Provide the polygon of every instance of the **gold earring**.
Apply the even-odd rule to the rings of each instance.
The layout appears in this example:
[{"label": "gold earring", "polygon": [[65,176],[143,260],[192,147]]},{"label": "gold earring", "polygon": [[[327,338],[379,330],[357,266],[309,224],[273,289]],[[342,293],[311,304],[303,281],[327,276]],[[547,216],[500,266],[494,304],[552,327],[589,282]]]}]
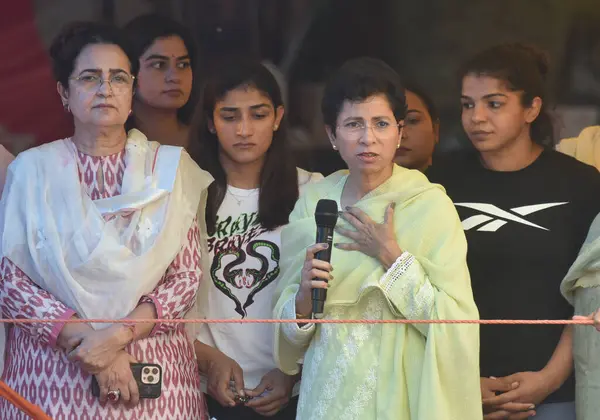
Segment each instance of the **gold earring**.
[{"label": "gold earring", "polygon": [[273,127],[273,128],[275,132],[278,128],[278,125],[276,125]]}]

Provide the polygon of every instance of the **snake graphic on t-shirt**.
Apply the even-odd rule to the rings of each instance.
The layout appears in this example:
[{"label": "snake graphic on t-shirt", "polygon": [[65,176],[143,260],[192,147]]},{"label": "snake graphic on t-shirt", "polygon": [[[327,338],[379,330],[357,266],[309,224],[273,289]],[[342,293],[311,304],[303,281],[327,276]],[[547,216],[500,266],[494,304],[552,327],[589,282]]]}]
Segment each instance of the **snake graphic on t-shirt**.
[{"label": "snake graphic on t-shirt", "polygon": [[[265,240],[251,240],[244,248],[231,248],[215,254],[211,268],[211,276],[216,287],[224,294],[234,302],[235,306],[235,311],[244,318],[247,314],[247,308],[254,303],[254,298],[260,291],[264,289],[276,279],[280,271],[279,263],[280,253],[279,248],[272,242]],[[244,288],[252,290],[248,296],[243,304],[233,292],[231,288],[240,289]],[[240,267],[248,258],[254,258],[260,261],[260,269],[248,268],[244,269]],[[256,251],[261,247],[265,247],[271,251],[271,260],[275,263],[275,267],[269,271],[269,259],[264,255]],[[224,257],[230,255],[236,257],[224,266],[222,266],[222,261]],[[222,274],[222,280],[217,274],[220,269],[223,269]]]},{"label": "snake graphic on t-shirt", "polygon": [[257,212],[250,212],[222,218],[217,217],[216,231],[208,240],[208,246],[212,256],[212,263],[210,271],[211,277],[216,288],[231,300],[235,308],[235,312],[244,318],[248,315],[248,309],[255,301],[256,296],[276,279],[280,271],[279,263],[280,255],[280,250],[277,244],[271,241],[272,233],[260,225]]}]

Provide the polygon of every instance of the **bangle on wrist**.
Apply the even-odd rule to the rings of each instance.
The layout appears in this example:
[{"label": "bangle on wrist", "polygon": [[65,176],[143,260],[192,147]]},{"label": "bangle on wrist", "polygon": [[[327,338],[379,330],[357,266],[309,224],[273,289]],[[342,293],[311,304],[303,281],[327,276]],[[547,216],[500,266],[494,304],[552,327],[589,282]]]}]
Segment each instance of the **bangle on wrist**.
[{"label": "bangle on wrist", "polygon": [[294,307],[296,318],[297,319],[310,319],[312,316],[312,311],[309,305],[308,313],[304,314],[299,311],[299,306],[302,306],[302,304],[299,305],[298,302],[299,297],[297,292],[294,302]]}]

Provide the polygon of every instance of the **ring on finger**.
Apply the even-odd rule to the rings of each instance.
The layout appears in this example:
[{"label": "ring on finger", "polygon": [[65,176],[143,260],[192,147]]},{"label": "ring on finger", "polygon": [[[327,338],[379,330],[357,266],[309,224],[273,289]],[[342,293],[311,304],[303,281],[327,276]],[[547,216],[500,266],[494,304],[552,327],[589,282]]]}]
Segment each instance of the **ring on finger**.
[{"label": "ring on finger", "polygon": [[115,402],[117,402],[120,398],[121,392],[118,388],[117,390],[113,390],[109,391],[107,395],[109,400],[114,403]]}]

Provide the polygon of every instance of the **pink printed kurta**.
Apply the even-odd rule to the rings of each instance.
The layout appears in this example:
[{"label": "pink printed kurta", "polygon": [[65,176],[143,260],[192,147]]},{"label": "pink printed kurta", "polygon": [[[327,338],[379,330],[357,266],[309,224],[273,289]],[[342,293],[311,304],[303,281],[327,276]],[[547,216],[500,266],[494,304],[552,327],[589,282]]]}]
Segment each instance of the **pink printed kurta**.
[{"label": "pink printed kurta", "polygon": [[[55,345],[63,324],[21,324],[10,329],[7,343],[5,366],[2,378],[5,382],[28,400],[38,405],[55,420],[137,419],[205,420],[207,416],[193,347],[185,334],[183,324],[157,324],[150,336],[129,345],[127,351],[140,361],[160,364],[163,368],[163,384],[161,397],[157,399],[142,399],[137,407],[128,410],[122,403],[101,403],[91,393],[91,376],[67,359],[66,353]],[[194,303],[201,275],[200,262],[199,231],[195,220],[181,250],[153,292],[140,300],[154,303],[159,318],[182,318]],[[4,258],[0,265],[0,304],[4,318],[31,318],[68,319],[75,313],[46,291],[41,289],[8,259]],[[92,199],[106,198],[120,194],[125,165],[125,150],[117,154],[105,157],[94,157],[80,153],[80,180]],[[5,400],[0,398],[0,419],[29,419]]]}]

